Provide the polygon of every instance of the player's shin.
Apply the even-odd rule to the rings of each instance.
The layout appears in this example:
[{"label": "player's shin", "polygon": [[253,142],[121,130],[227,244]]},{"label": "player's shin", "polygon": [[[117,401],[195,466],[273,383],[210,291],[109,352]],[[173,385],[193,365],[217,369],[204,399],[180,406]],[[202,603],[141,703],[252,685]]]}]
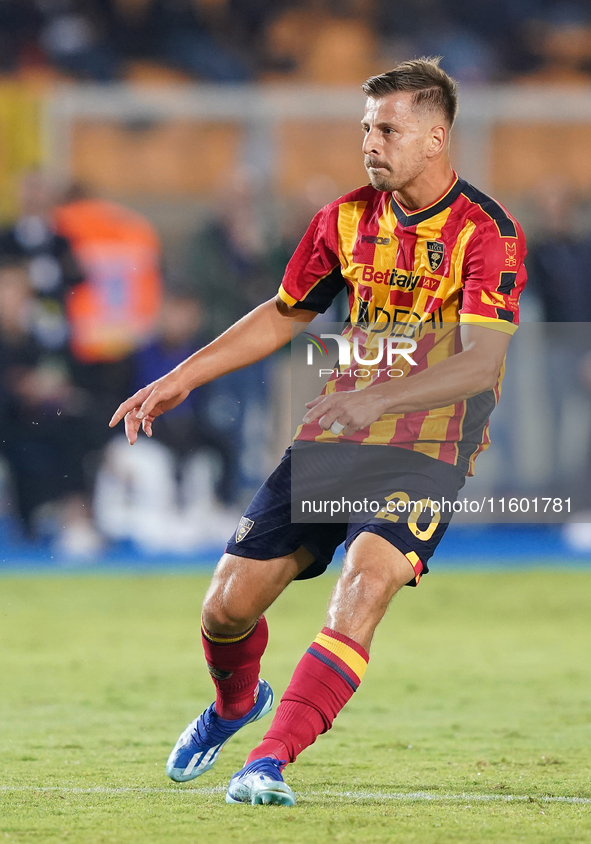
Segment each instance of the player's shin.
[{"label": "player's shin", "polygon": [[369,655],[357,642],[325,626],[299,662],[278,707],[271,726],[260,745],[249,754],[247,764],[256,759],[270,756],[282,761],[291,762],[322,733],[330,729],[335,718],[359,686],[367,666]]},{"label": "player's shin", "polygon": [[202,622],[202,640],[206,661],[217,691],[215,706],[216,713],[222,718],[230,720],[243,717],[254,705],[260,670],[260,662],[268,641],[268,629],[266,619],[262,615],[257,622],[249,629],[240,634],[227,636],[214,634],[207,630]]}]

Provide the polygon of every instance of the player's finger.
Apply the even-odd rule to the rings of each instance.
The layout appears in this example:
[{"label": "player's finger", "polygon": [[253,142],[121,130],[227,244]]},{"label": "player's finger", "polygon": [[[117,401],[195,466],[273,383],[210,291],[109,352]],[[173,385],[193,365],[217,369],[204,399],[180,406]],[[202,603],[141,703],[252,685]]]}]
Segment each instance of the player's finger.
[{"label": "player's finger", "polygon": [[148,437],[152,437],[152,424],[155,417],[150,415],[145,417],[144,418],[141,423],[143,431]]},{"label": "player's finger", "polygon": [[125,433],[130,445],[132,445],[136,442],[139,430],[140,422],[137,418],[137,409],[134,409],[126,414],[125,419]]},{"label": "player's finger", "polygon": [[114,427],[125,417],[127,413],[131,411],[135,405],[133,399],[128,399],[127,401],[122,403],[117,409],[113,415],[109,423],[109,427]]},{"label": "player's finger", "polygon": [[360,426],[357,425],[352,422],[350,422],[341,433],[342,436],[349,437],[356,433],[356,432],[360,430]]},{"label": "player's finger", "polygon": [[333,402],[332,396],[328,397],[320,397],[319,401],[315,401],[314,406],[310,408],[303,418],[303,423],[309,423],[315,421],[325,414],[331,409]]},{"label": "player's finger", "polygon": [[150,391],[150,393],[144,399],[138,411],[137,416],[138,419],[142,420],[146,417],[152,415],[152,411],[157,404],[161,401],[165,400],[170,397],[155,388]]},{"label": "player's finger", "polygon": [[337,408],[332,408],[321,417],[318,421],[320,426],[325,430],[330,430],[333,423],[337,421],[341,425],[347,426],[351,422],[351,418],[349,414],[341,408],[340,410]]},{"label": "player's finger", "polygon": [[320,396],[310,401],[304,405],[308,408],[312,408],[314,407],[326,398],[325,396]]},{"label": "player's finger", "polygon": [[109,427],[114,427],[131,411],[138,408],[146,397],[145,388],[144,388],[133,395],[120,405],[113,415],[109,423]]}]

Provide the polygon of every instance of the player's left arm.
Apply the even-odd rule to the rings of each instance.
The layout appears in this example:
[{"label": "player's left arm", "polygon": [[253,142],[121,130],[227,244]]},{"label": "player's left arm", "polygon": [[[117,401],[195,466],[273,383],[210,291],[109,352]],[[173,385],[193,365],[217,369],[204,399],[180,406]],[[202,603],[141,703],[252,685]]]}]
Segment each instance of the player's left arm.
[{"label": "player's left arm", "polygon": [[511,334],[474,324],[461,326],[462,351],[411,377],[374,385],[362,390],[333,393],[327,396],[318,398],[307,404],[309,409],[303,421],[307,423],[317,420],[323,429],[328,430],[335,421],[346,426],[343,435],[348,436],[376,421],[385,413],[406,413],[448,406],[493,388],[497,383]]}]

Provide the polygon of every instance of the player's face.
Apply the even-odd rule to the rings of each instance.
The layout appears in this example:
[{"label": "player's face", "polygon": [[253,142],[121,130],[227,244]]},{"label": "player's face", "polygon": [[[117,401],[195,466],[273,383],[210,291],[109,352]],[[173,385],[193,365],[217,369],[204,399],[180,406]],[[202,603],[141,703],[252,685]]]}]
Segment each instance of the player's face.
[{"label": "player's face", "polygon": [[399,92],[379,99],[367,98],[366,111],[362,121],[364,162],[372,186],[378,190],[391,192],[402,190],[419,177],[429,163],[432,146],[433,128],[437,118],[432,111],[412,106],[412,92]]}]

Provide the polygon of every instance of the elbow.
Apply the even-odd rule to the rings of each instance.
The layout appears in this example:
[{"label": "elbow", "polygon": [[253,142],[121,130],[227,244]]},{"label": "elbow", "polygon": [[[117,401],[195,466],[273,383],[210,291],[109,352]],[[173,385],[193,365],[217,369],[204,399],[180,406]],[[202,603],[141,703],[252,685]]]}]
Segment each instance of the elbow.
[{"label": "elbow", "polygon": [[499,380],[501,367],[497,365],[491,365],[489,364],[483,368],[479,374],[478,383],[478,387],[475,393],[487,392],[495,388]]},{"label": "elbow", "polygon": [[283,316],[287,317],[291,317],[294,309],[282,300],[278,294],[273,300],[278,312]]}]

